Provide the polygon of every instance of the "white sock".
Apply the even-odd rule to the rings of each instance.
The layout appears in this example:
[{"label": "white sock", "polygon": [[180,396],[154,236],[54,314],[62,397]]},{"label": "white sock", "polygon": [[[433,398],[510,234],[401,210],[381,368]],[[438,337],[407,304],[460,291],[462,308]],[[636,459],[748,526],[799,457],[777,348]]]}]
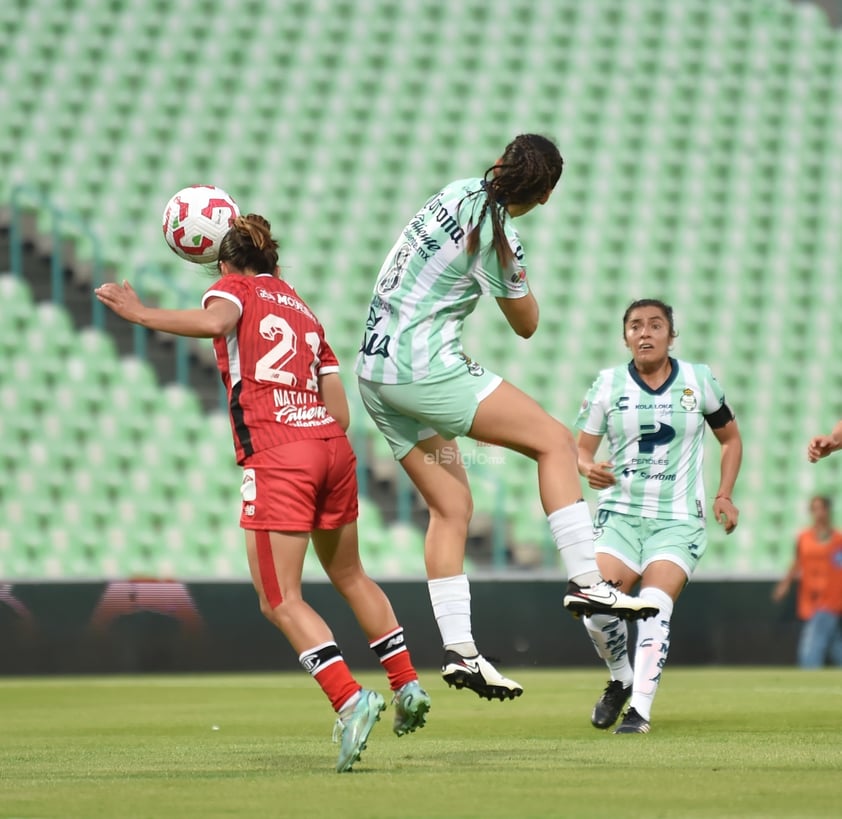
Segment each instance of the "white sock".
[{"label": "white sock", "polygon": [[584,624],[599,657],[604,660],[610,672],[612,681],[620,680],[625,688],[633,684],[633,670],[629,661],[628,648],[628,631],[626,622],[612,615],[597,614],[584,618]]},{"label": "white sock", "polygon": [[650,720],[652,704],[661,679],[662,670],[666,662],[669,649],[670,627],[670,620],[673,609],[673,601],[665,592],[654,587],[645,587],[640,590],[639,597],[651,602],[660,608],[659,615],[638,622],[638,638],[634,660],[634,682],[630,705],[646,720]]},{"label": "white sock", "polygon": [[583,502],[578,502],[557,510],[547,516],[553,538],[563,560],[568,578],[581,586],[589,586],[602,580],[595,559],[593,543],[593,523],[588,506]]},{"label": "white sock", "polygon": [[450,577],[428,580],[428,588],[433,610],[445,648],[452,648],[465,656],[474,656],[477,652],[471,629],[470,592],[469,581],[465,574]]}]

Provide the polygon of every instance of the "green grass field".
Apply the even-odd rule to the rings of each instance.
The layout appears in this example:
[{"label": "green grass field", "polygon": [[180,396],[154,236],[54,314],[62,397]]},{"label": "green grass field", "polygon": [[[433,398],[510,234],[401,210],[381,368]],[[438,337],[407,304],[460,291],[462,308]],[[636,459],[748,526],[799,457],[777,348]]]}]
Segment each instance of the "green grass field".
[{"label": "green grass field", "polygon": [[[422,732],[398,739],[391,732],[391,709],[374,730],[367,750],[350,775],[334,773],[335,749],[330,740],[332,713],[314,683],[302,673],[273,675],[7,679],[0,682],[0,817],[341,817],[531,817],[838,816],[842,814],[842,673],[836,671],[668,669],[656,706],[651,735],[617,736],[592,729],[587,718],[604,681],[600,671],[530,671],[514,674],[527,689],[520,701],[488,703],[469,693],[447,689],[433,672],[422,675],[434,699],[428,725]],[[362,682],[383,687],[380,675],[365,675]]]}]

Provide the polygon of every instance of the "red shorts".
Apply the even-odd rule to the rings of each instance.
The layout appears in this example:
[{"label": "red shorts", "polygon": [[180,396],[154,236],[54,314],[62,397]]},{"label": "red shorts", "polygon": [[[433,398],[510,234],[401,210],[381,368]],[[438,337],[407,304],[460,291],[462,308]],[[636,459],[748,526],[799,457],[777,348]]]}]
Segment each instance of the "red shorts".
[{"label": "red shorts", "polygon": [[245,463],[241,491],[243,499],[240,526],[247,530],[309,532],[315,529],[335,529],[356,520],[358,516],[358,491],[356,475],[356,458],[347,437],[343,436],[326,439],[311,439],[288,443],[255,453]]}]

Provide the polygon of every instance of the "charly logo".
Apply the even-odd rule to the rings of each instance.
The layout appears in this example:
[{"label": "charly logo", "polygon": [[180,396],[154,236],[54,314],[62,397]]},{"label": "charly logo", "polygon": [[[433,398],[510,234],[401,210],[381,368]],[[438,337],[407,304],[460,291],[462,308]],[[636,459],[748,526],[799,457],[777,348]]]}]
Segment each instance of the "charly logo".
[{"label": "charly logo", "polygon": [[301,659],[301,665],[307,672],[311,673],[318,668],[321,662],[317,654],[314,653],[306,656]]},{"label": "charly logo", "polygon": [[692,389],[688,388],[683,390],[683,394],[680,400],[680,404],[683,409],[688,412],[695,410],[698,404],[697,400]]},{"label": "charly logo", "polygon": [[377,293],[382,296],[394,291],[399,285],[413,251],[412,246],[408,243],[403,243],[396,252],[393,258],[392,264],[378,281],[376,287]]},{"label": "charly logo", "polygon": [[463,354],[462,357],[466,365],[469,374],[476,377],[483,375],[485,371],[483,367],[479,364]]}]

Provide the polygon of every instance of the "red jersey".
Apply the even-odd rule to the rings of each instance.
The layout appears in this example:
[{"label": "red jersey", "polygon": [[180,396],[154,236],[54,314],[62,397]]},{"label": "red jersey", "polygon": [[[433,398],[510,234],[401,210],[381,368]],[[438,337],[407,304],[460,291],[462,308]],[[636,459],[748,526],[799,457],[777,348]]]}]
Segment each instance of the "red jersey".
[{"label": "red jersey", "polygon": [[345,432],[327,411],[318,389],[318,376],[339,371],[338,360],[325,339],[323,327],[309,308],[286,282],[268,274],[255,276],[232,274],[223,277],[208,289],[201,300],[204,308],[212,298],[223,298],[237,305],[241,315],[236,327],[228,336],[213,339],[215,357],[227,394],[237,462],[243,464],[254,453],[290,442],[316,438],[325,439],[342,436]]},{"label": "red jersey", "polygon": [[842,615],[842,532],[831,530],[829,537],[824,540],[819,538],[815,530],[811,528],[803,531],[798,535],[796,552],[800,578],[797,605],[798,618],[808,620],[818,611],[828,611]]}]

